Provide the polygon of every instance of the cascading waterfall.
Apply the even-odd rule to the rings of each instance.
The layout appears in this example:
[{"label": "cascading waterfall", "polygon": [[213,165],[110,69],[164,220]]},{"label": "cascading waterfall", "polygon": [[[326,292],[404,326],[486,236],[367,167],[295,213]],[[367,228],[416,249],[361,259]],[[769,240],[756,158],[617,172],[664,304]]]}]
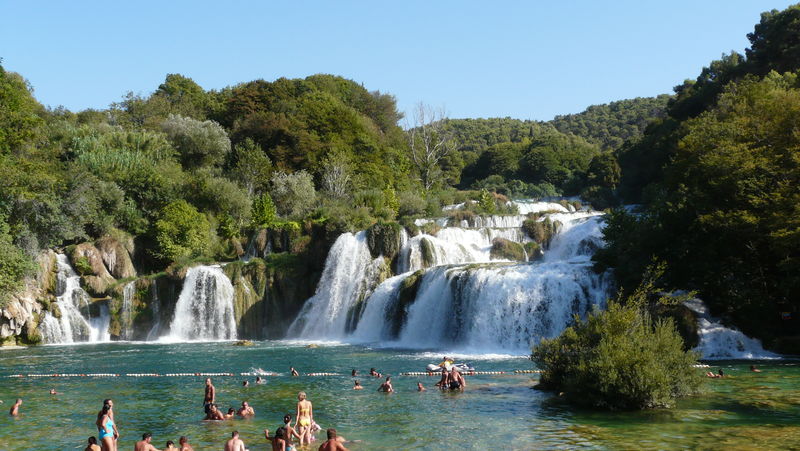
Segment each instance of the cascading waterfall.
[{"label": "cascading waterfall", "polygon": [[102,305],[100,309],[100,316],[92,319],[89,314],[90,297],[80,286],[80,277],[70,265],[66,256],[62,254],[57,254],[57,268],[56,305],[60,313],[60,318],[56,318],[50,312],[46,312],[40,324],[40,330],[44,344],[109,341],[110,337],[108,333],[108,325],[110,321],[108,309]]},{"label": "cascading waterfall", "polygon": [[698,332],[701,343],[694,349],[699,351],[704,359],[766,359],[779,358],[780,356],[763,349],[760,340],[748,337],[739,330],[723,326],[718,318],[712,317],[704,302],[699,299],[692,299],[683,303],[697,314],[698,326]]},{"label": "cascading waterfall", "polygon": [[236,325],[233,306],[234,290],[230,280],[223,272],[220,267],[216,266],[197,266],[190,269],[187,273],[182,290],[176,305],[168,339],[174,341],[207,340],[229,340],[237,338]]},{"label": "cascading waterfall", "polygon": [[369,293],[373,287],[378,265],[382,264],[382,258],[372,259],[366,240],[366,232],[362,231],[356,234],[346,233],[337,238],[328,255],[323,273],[314,296],[307,300],[297,318],[289,328],[288,336],[297,336],[305,338],[316,338],[337,339],[345,337],[348,326],[348,318],[354,314],[353,310]]},{"label": "cascading waterfall", "polygon": [[135,280],[126,284],[123,289],[123,300],[120,312],[121,331],[120,336],[123,340],[130,340],[132,333],[132,301],[135,291]]},{"label": "cascading waterfall", "polygon": [[[341,339],[416,348],[429,348],[441,346],[528,352],[531,340],[558,335],[571,321],[574,314],[585,315],[593,306],[603,307],[611,287],[608,274],[595,274],[591,268],[591,255],[602,243],[600,230],[602,226],[598,213],[581,212],[569,213],[559,204],[542,206],[539,211],[558,210],[549,216],[563,224],[560,233],[554,239],[544,261],[532,264],[493,261],[490,253],[493,239],[499,237],[521,243],[529,240],[518,227],[443,228],[435,236],[424,234],[411,238],[402,233],[397,265],[400,275],[388,279],[375,288],[370,287],[368,274],[371,263],[365,232],[342,235],[331,250],[317,293],[305,305],[300,315],[290,329],[290,336],[319,339]],[[401,300],[400,291],[409,276],[419,269],[425,269],[414,299]],[[362,313],[353,319],[353,310]]]}]

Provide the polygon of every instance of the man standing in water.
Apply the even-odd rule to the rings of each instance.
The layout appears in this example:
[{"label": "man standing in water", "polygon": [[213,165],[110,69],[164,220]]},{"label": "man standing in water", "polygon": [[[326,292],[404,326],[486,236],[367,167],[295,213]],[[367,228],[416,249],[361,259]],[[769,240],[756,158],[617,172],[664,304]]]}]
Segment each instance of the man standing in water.
[{"label": "man standing in water", "polygon": [[387,376],[385,382],[381,384],[378,390],[383,392],[390,393],[394,392],[393,385],[392,387],[391,380],[391,376]]},{"label": "man standing in water", "polygon": [[245,445],[243,441],[239,439],[239,435],[238,431],[232,431],[232,438],[226,442],[225,446],[224,451],[246,451]]},{"label": "man standing in water", "polygon": [[210,406],[215,402],[215,389],[210,378],[207,378],[205,382],[204,408],[204,413],[208,414],[210,410]]},{"label": "man standing in water", "polygon": [[19,409],[22,403],[22,399],[18,398],[15,403],[11,408],[9,412],[10,416],[18,416],[19,414]]},{"label": "man standing in water", "polygon": [[463,391],[466,386],[466,382],[464,378],[456,368],[454,365],[450,373],[449,382],[449,388],[452,390],[458,390]]},{"label": "man standing in water", "polygon": [[135,446],[134,451],[160,451],[154,447],[151,443],[152,439],[152,435],[149,433],[143,433],[141,441],[136,442]]},{"label": "man standing in water", "polygon": [[323,443],[319,448],[319,451],[348,451],[348,449],[341,444],[337,437],[336,429],[330,428],[326,430],[328,440]]}]

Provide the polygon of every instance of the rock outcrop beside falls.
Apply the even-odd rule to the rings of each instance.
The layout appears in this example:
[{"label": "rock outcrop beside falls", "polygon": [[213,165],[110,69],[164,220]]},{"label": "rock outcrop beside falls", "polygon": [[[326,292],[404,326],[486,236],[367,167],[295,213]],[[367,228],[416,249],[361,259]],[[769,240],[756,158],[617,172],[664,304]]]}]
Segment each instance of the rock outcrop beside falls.
[{"label": "rock outcrop beside falls", "polygon": [[14,345],[37,344],[42,340],[38,330],[38,325],[42,314],[53,304],[56,281],[56,255],[54,251],[48,250],[40,253],[36,259],[37,271],[35,276],[26,280],[23,290],[12,295],[7,304],[0,311],[0,345]]}]

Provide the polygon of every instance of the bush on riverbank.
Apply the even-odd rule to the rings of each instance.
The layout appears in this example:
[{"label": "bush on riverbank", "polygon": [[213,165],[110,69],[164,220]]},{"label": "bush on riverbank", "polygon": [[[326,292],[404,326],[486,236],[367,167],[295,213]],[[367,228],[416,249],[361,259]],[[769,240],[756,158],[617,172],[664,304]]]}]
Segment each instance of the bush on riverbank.
[{"label": "bush on riverbank", "polygon": [[567,328],[559,337],[549,340],[545,339],[533,349],[532,360],[543,370],[538,388],[562,392],[570,402],[581,405],[612,410],[622,410],[671,407],[677,398],[698,392],[703,378],[693,366],[697,361],[698,353],[683,350],[683,341],[671,319],[653,320],[644,305],[654,291],[651,285],[646,285],[626,299],[610,300],[607,311],[595,311],[584,321],[578,320],[575,326]]}]

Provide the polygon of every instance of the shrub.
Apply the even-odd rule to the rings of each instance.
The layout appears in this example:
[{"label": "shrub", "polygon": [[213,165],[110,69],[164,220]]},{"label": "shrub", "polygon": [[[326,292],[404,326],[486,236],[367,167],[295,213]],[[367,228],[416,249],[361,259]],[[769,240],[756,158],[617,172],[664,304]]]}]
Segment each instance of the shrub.
[{"label": "shrub", "polygon": [[203,213],[199,212],[191,205],[182,199],[171,203],[162,210],[161,218],[156,222],[156,238],[158,242],[158,249],[155,253],[157,257],[171,261],[175,261],[183,257],[197,257],[205,254],[211,241],[209,221]]},{"label": "shrub", "polygon": [[211,121],[200,121],[190,118],[177,115],[171,115],[162,123],[162,129],[179,152],[181,161],[184,167],[188,168],[192,167],[219,166],[224,162],[231,150],[231,143],[224,129],[218,123]]},{"label": "shrub", "polygon": [[313,178],[308,172],[302,170],[291,174],[280,172],[274,173],[271,180],[272,188],[270,193],[277,207],[278,211],[281,215],[299,217],[303,215],[311,209],[316,199],[316,192],[314,187]]},{"label": "shrub", "polygon": [[608,310],[594,312],[584,321],[577,319],[575,325],[566,329],[558,338],[545,340],[533,348],[532,359],[542,370],[539,388],[564,392],[567,400],[576,404],[613,410],[626,409],[640,409],[672,406],[676,398],[697,392],[703,380],[701,374],[692,366],[697,363],[698,353],[683,350],[683,341],[671,319],[653,320],[645,307],[646,300],[656,292],[651,283],[646,282],[623,304],[621,299],[609,301]]}]

